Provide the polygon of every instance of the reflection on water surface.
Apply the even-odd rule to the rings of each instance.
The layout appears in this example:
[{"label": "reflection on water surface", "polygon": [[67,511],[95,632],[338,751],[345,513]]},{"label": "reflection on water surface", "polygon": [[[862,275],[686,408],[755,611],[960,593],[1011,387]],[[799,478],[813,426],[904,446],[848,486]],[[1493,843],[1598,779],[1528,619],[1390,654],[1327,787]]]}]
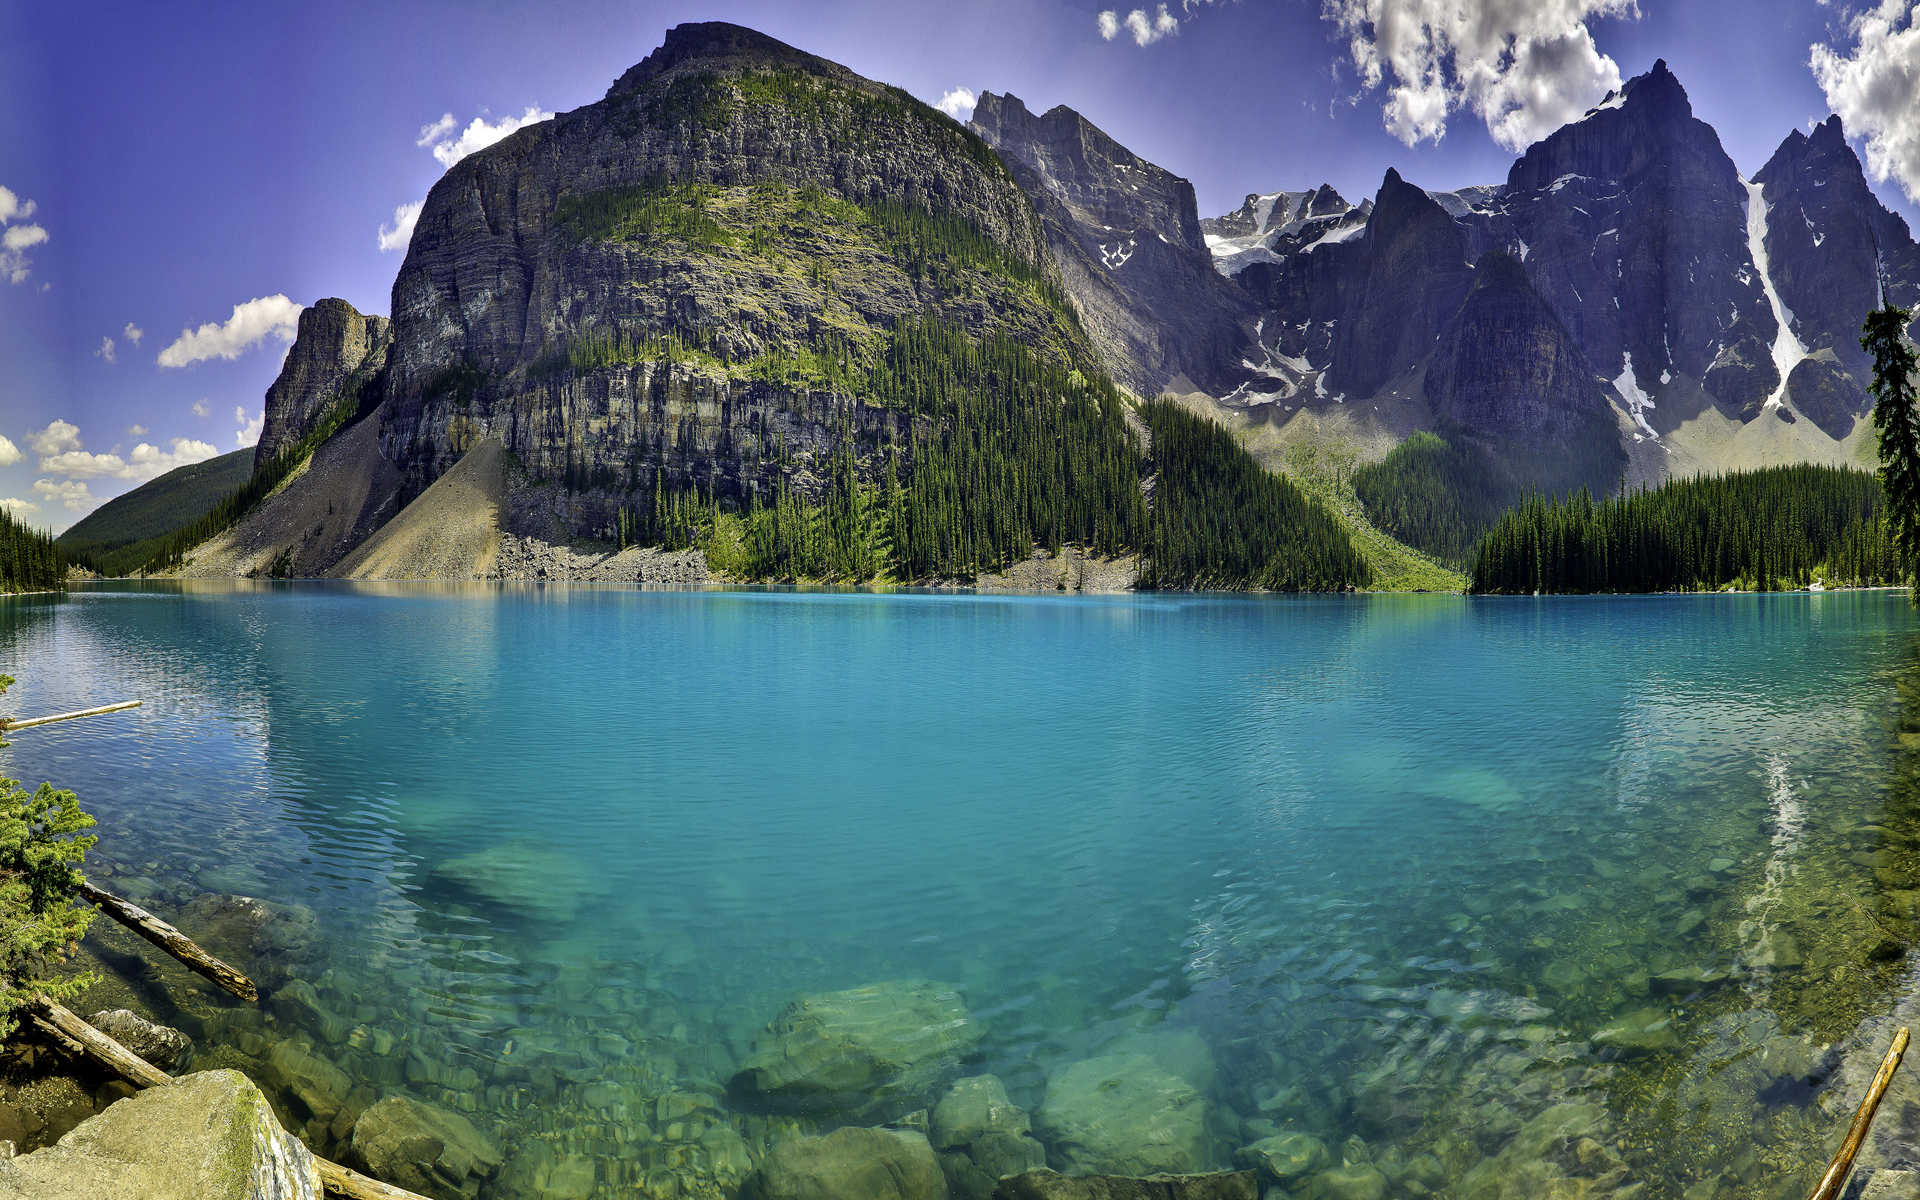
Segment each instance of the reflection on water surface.
[{"label": "reflection on water surface", "polygon": [[1919,894],[1910,766],[1913,614],[1899,593],[1474,601],[1452,598],[1046,597],[236,584],[188,591],[122,588],[0,603],[0,667],[22,680],[7,702],[33,713],[142,696],[137,715],[19,734],[6,773],[73,786],[103,823],[96,876],[246,964],[271,995],[257,1009],[227,1002],[113,928],[88,939],[115,976],[85,1008],[131,1003],[196,1035],[196,1066],[247,1069],[319,1152],[349,1158],[360,1114],[388,1095],[462,1114],[476,1139],[439,1185],[494,1195],[733,1196],[750,1176],[791,1170],[796,1137],[888,1122],[929,1133],[953,1195],[986,1195],[999,1169],[1150,1171],[1257,1165],[1271,1184],[1310,1197],[1788,1197],[1817,1177],[1835,1122],[1817,1101],[1842,1037],[1893,1002]]}]

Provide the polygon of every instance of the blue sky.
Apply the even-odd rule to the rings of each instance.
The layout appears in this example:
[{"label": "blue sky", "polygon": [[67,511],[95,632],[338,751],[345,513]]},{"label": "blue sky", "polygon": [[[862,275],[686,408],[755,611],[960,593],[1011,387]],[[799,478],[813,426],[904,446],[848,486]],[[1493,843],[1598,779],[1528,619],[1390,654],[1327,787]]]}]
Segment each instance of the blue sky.
[{"label": "blue sky", "polygon": [[[1906,102],[1888,116],[1884,68],[1920,61],[1908,0],[1885,0],[1876,8],[1786,0],[1466,0],[1480,24],[1540,50],[1472,93],[1465,33],[1422,26],[1439,0],[1190,0],[1128,20],[1130,6],[1083,0],[941,4],[864,0],[798,4],[754,0],[290,4],[0,0],[0,95],[12,117],[0,130],[0,336],[0,502],[55,530],[170,465],[241,445],[282,357],[295,308],[334,294],[383,315],[402,254],[378,245],[398,206],[419,201],[444,169],[433,145],[450,145],[469,125],[589,104],[680,21],[719,19],[747,24],[937,103],[955,90],[1013,92],[1036,111],[1068,103],[1136,152],[1194,181],[1203,216],[1236,208],[1245,192],[1332,184],[1353,200],[1373,193],[1387,167],[1436,190],[1505,179],[1514,141],[1608,71],[1631,77],[1665,57],[1744,174],[1758,169],[1786,134],[1833,111],[1878,128],[1890,176],[1875,190],[1912,223],[1920,210],[1900,189],[1903,171],[1920,187]],[[1436,66],[1454,85],[1392,101],[1422,66]],[[1824,88],[1808,61],[1816,43],[1836,55]],[[454,127],[422,146],[422,131],[446,115]],[[1364,86],[1368,56],[1382,67],[1377,86]]]}]

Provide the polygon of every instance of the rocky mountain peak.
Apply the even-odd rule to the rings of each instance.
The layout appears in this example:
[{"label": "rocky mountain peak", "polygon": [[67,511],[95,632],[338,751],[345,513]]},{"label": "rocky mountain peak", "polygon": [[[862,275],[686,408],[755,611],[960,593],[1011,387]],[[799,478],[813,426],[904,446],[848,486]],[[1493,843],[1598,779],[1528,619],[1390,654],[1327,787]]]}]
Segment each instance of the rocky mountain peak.
[{"label": "rocky mountain peak", "polygon": [[863,84],[867,81],[844,67],[798,49],[752,29],[724,22],[683,23],[667,31],[662,45],[621,76],[607,91],[607,98],[638,90],[660,79],[707,73],[734,74],[744,70],[791,69],[829,78],[845,84]]},{"label": "rocky mountain peak", "polygon": [[1194,191],[1190,182],[1132,153],[1073,109],[1061,105],[1036,118],[1017,96],[986,93],[979,97],[970,126],[1001,155],[1022,162],[1039,174],[1050,191],[1085,223],[1135,237],[1147,232],[1168,242],[1200,253],[1205,250]]},{"label": "rocky mountain peak", "polygon": [[1633,78],[1579,120],[1571,123],[1531,146],[1509,172],[1508,190],[1534,190],[1568,177],[1609,179],[1630,186],[1641,174],[1664,169],[1714,177],[1725,186],[1737,186],[1738,174],[1712,127],[1694,117],[1686,91],[1661,60],[1648,73]]},{"label": "rocky mountain peak", "polygon": [[391,339],[391,324],[386,317],[361,314],[345,299],[325,298],[301,311],[294,340],[278,376],[265,394],[263,427],[255,455],[256,465],[266,463],[281,447],[299,442],[321,418],[343,382],[358,374],[364,375],[383,366]]}]

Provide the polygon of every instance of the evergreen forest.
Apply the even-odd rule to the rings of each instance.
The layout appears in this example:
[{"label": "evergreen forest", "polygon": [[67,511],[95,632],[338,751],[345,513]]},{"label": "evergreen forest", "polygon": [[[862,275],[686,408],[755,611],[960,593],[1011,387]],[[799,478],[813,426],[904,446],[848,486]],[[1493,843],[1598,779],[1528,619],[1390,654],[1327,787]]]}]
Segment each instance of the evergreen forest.
[{"label": "evergreen forest", "polygon": [[56,590],[66,586],[67,560],[63,550],[55,544],[50,534],[35,531],[18,520],[6,508],[0,508],[0,593]]},{"label": "evergreen forest", "polygon": [[1596,502],[1585,489],[1560,501],[1533,494],[1500,518],[1480,541],[1472,566],[1472,591],[1499,594],[1751,590],[1803,587],[1817,580],[1846,587],[1903,583],[1909,573],[1891,538],[1878,479],[1857,469],[1805,464],[1679,480]]}]

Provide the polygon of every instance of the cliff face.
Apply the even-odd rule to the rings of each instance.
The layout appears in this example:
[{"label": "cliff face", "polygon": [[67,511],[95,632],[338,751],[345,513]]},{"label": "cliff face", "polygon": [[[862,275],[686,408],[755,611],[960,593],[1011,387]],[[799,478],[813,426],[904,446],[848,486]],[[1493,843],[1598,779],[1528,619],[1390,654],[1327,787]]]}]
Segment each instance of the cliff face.
[{"label": "cliff face", "polygon": [[376,370],[383,365],[392,336],[388,318],[361,314],[345,299],[322,299],[300,313],[295,340],[278,376],[265,394],[263,430],[255,451],[255,466],[263,464],[284,446],[298,443],[315,425],[337,388],[350,376],[365,369]]},{"label": "cliff face", "polygon": [[1449,328],[1442,351],[1426,375],[1427,392],[1437,416],[1482,439],[1503,443],[1536,460],[1543,457],[1572,459],[1557,484],[1584,482],[1603,490],[1611,486],[1625,463],[1613,411],[1592,369],[1552,308],[1538,295],[1518,261],[1495,250],[1483,256],[1474,271],[1471,290]]},{"label": "cliff face", "polygon": [[458,163],[430,192],[393,291],[394,337],[382,451],[404,468],[414,494],[481,440],[495,436],[535,476],[580,482],[576,531],[606,529],[614,508],[655,479],[739,497],[787,479],[806,490],[818,476],[816,458],[846,441],[868,461],[904,418],[854,402],[838,379],[874,364],[897,320],[929,311],[978,335],[1004,330],[1056,360],[1092,361],[1084,337],[1065,315],[1041,225],[1009,171],[978,137],[909,96],[751,31],[719,23],[679,26],[599,102],[527,129]]},{"label": "cliff face", "polygon": [[1192,184],[1134,154],[1065,105],[1035,117],[1017,97],[984,93],[975,109],[970,127],[998,152],[1033,202],[1066,287],[1094,343],[1114,376],[1141,397],[1154,397],[1180,376],[1212,392],[1229,392],[1252,377],[1244,360],[1258,360],[1255,308],[1246,295],[1218,275],[1205,244]]}]

